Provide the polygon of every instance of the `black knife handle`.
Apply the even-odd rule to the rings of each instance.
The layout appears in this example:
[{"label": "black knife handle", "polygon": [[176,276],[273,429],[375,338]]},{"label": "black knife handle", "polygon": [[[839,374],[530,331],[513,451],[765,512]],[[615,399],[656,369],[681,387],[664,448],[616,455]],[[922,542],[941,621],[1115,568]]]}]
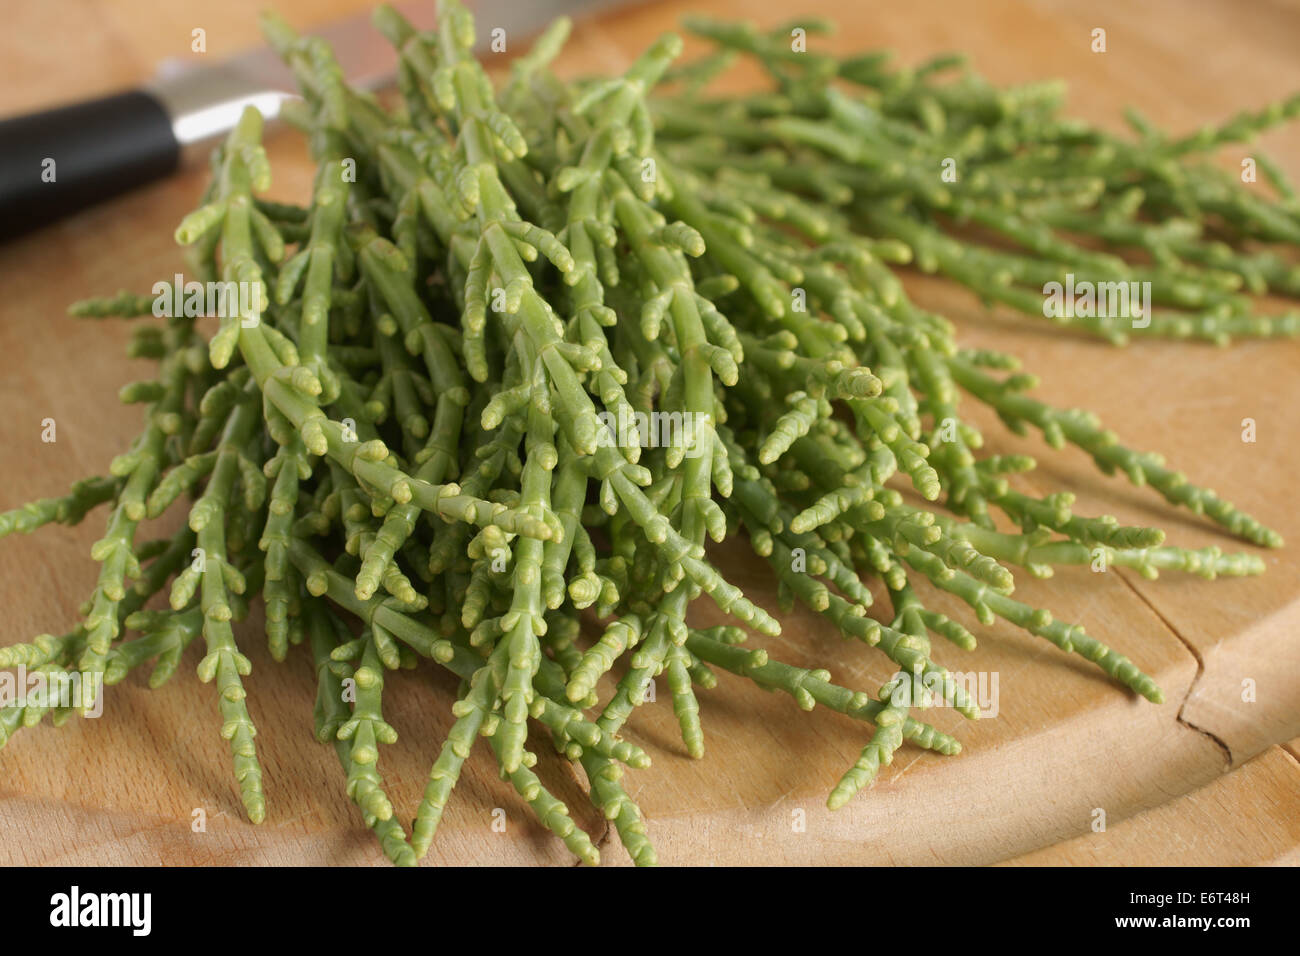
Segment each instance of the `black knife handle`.
[{"label": "black knife handle", "polygon": [[174,136],[171,121],[160,102],[147,92],[133,91],[59,108],[0,121],[0,239],[12,238],[173,172],[179,164],[180,148]]}]

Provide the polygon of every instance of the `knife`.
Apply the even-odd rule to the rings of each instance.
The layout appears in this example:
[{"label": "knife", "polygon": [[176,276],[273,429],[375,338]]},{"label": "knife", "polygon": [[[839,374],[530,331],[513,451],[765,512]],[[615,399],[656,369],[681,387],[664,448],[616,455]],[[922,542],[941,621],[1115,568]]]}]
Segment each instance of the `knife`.
[{"label": "knife", "polygon": [[[58,108],[0,121],[0,241],[15,237],[170,174],[182,166],[200,159],[233,127],[246,105],[256,106],[268,122],[276,121],[285,102],[296,98],[294,77],[271,48],[263,47],[209,67],[165,67],[144,87]],[[396,52],[370,25],[368,12],[310,32],[331,44],[345,76],[355,86],[372,92],[395,83]],[[624,0],[479,0],[470,4],[478,29],[480,54],[489,48],[493,27],[506,28],[508,44],[535,34],[558,16],[587,16]],[[419,30],[434,27],[436,6],[433,0],[393,4]]]}]

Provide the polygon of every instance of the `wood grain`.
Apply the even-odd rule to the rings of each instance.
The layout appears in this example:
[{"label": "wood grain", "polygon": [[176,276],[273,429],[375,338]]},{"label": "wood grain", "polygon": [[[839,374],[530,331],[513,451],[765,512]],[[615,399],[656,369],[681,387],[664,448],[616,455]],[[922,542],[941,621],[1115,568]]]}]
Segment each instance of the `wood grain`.
[{"label": "wood grain", "polygon": [[[824,796],[864,743],[864,729],[832,713],[805,713],[732,677],[701,700],[709,753],[702,762],[686,758],[666,699],[641,709],[628,734],[650,750],[656,766],[626,778],[663,860],[678,863],[1018,863],[1296,862],[1299,791],[1293,739],[1300,733],[1300,567],[1291,548],[1265,555],[1270,571],[1259,579],[1219,581],[1066,570],[1047,582],[1022,580],[1018,593],[1116,646],[1158,679],[1169,702],[1159,707],[1131,699],[1088,666],[1006,626],[978,630],[982,646],[971,655],[940,646],[935,656],[950,669],[998,674],[999,714],[971,725],[940,711],[934,723],[961,736],[964,753],[945,759],[905,748],[869,793],[831,814]],[[346,796],[333,751],[311,740],[312,673],[302,656],[276,667],[263,650],[258,619],[238,632],[255,668],[248,682],[271,810],[260,828],[242,820],[212,689],[193,680],[194,651],[170,686],[152,693],[139,675],[109,690],[104,718],[21,732],[0,755],[0,863],[356,864],[382,861]],[[687,11],[784,21],[805,10],[839,19],[835,49],[892,46],[906,63],[959,47],[997,83],[1065,76],[1073,113],[1115,127],[1129,102],[1160,124],[1185,130],[1300,87],[1295,3],[1174,2],[1069,4],[1059,0],[914,1],[906,6],[714,1],[643,4],[579,27],[561,65],[567,72],[616,69]],[[0,249],[0,508],[11,507],[102,469],[138,430],[138,410],[117,405],[116,389],[148,367],[122,358],[126,328],[65,318],[69,300],[122,287],[140,290],[182,268],[170,232],[199,195],[203,176],[191,172]],[[1145,344],[1117,351],[981,305],[947,283],[915,277],[907,283],[917,301],[957,321],[964,343],[1013,351],[1043,378],[1042,398],[1095,409],[1133,445],[1152,448],[1297,542],[1298,344],[1250,342],[1225,351],[1197,345]],[[213,58],[257,42],[254,0],[210,4],[54,0],[10,10],[0,52],[0,113],[28,109],[142,80],[163,57],[189,57],[190,29],[204,26]],[[97,513],[78,529],[56,528],[0,546],[4,643],[67,627],[95,579],[87,551],[103,524]],[[470,761],[429,860],[441,864],[571,863],[559,843],[540,831],[480,750]],[[1092,469],[1085,456],[1010,437],[983,415],[993,452],[1030,451],[1041,460],[1026,489],[1075,491],[1079,510],[1168,528],[1172,544],[1238,546],[1198,519]],[[385,710],[403,737],[381,757],[393,802],[409,817],[449,722],[450,683],[424,669],[391,680]],[[881,656],[844,644],[808,612],[793,613],[777,655],[796,664],[827,666],[841,682],[872,690],[890,674]],[[312,167],[296,138],[279,135],[270,144],[277,198],[303,199]],[[773,611],[772,580],[739,541],[720,554],[731,579]],[[593,833],[608,833],[565,764],[542,759],[542,775]],[[276,5],[299,28],[365,7],[354,0],[283,0]],[[1293,173],[1300,173],[1300,137],[1294,129],[1266,136],[1263,145]],[[1090,53],[1089,30],[1107,28],[1109,52]],[[927,601],[970,622],[954,601],[926,592]],[[1241,443],[1242,418],[1257,420],[1259,442]],[[40,420],[57,420],[58,442],[40,442]],[[621,864],[626,854],[605,838],[604,859]],[[1106,810],[1107,833],[1091,832],[1096,809]],[[492,830],[493,808],[505,809],[505,833]],[[1256,682],[1255,702],[1241,700],[1245,679]],[[193,811],[202,808],[207,829],[192,832]]]},{"label": "wood grain", "polygon": [[1238,769],[1216,779],[1197,790],[1103,830],[1097,830],[1005,862],[1009,865],[1036,866],[1134,865],[1201,866],[1300,865],[1300,819],[1295,812],[1296,793],[1300,790],[1300,766],[1290,746],[1273,746]]}]

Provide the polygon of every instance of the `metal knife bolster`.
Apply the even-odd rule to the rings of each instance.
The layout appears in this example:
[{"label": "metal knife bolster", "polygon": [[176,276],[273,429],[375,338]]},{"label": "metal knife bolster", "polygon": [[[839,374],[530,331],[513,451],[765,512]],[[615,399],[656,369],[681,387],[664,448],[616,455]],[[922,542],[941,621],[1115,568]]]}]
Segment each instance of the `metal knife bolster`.
[{"label": "metal knife bolster", "polygon": [[202,162],[213,147],[232,129],[247,106],[255,106],[269,124],[276,121],[285,102],[299,97],[270,87],[262,76],[248,70],[239,59],[207,67],[169,72],[149,83],[142,89],[157,100],[170,120],[172,133],[180,149],[182,163]]}]

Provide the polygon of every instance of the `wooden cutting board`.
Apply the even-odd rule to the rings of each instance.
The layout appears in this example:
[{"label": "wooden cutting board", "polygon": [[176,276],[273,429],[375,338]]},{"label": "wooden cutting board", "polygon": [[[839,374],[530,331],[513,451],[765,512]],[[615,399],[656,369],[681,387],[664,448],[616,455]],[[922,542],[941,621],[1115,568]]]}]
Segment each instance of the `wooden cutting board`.
[{"label": "wooden cutting board", "polygon": [[[1053,403],[1094,408],[1134,446],[1163,450],[1174,463],[1281,531],[1294,546],[1266,554],[1266,576],[1210,583],[1170,575],[1152,583],[1126,571],[1063,570],[1047,582],[1021,578],[1019,596],[1084,625],[1154,674],[1167,695],[1162,707],[1133,699],[1084,663],[1010,627],[977,628],[982,646],[969,654],[936,644],[936,658],[952,670],[997,672],[999,714],[974,724],[937,710],[933,722],[963,739],[965,752],[947,759],[905,747],[870,792],[831,814],[824,797],[867,740],[863,727],[827,711],[808,714],[729,675],[701,700],[709,753],[699,762],[685,756],[666,697],[638,712],[627,733],[651,752],[655,767],[626,776],[663,861],[677,863],[1239,863],[1300,861],[1300,644],[1300,510],[1297,506],[1300,344],[1246,343],[1225,351],[1202,345],[1141,344],[1124,351],[1058,333],[1006,312],[989,312],[946,282],[916,279],[907,283],[917,301],[956,320],[965,344],[1010,350],[1045,379],[1039,394]],[[377,863],[383,858],[347,798],[334,752],[311,739],[312,669],[301,653],[279,667],[265,654],[258,619],[238,633],[255,666],[248,683],[270,806],[259,828],[243,820],[216,714],[215,690],[192,677],[196,651],[165,690],[148,691],[140,674],[108,690],[104,718],[22,731],[0,754],[0,863],[117,864]],[[895,47],[904,63],[959,47],[996,83],[1066,77],[1072,112],[1112,127],[1130,102],[1163,126],[1184,130],[1300,88],[1300,6],[1293,2],[1093,2],[1086,11],[1062,0],[890,5],[714,0],[637,5],[580,27],[562,63],[565,71],[619,70],[655,35],[692,10],[785,23],[801,9],[839,18],[832,48]],[[0,508],[12,507],[102,470],[139,429],[139,411],[116,403],[117,388],[149,367],[123,358],[126,327],[65,318],[68,301],[124,287],[139,291],[182,268],[171,230],[198,197],[203,176],[192,172],[0,249]],[[162,57],[190,58],[191,30],[206,29],[208,57],[221,57],[256,42],[256,0],[223,3],[54,0],[11,9],[0,44],[0,113],[25,110],[141,80]],[[87,553],[104,521],[97,512],[83,526],[0,542],[1,642],[67,628],[96,577]],[[560,844],[538,826],[480,749],[470,761],[428,861],[441,864],[572,863]],[[1203,522],[1092,468],[1083,455],[1012,438],[984,415],[992,451],[1041,454],[1027,490],[1072,489],[1080,511],[1166,527],[1172,544],[1241,547]],[[450,681],[426,669],[390,680],[385,711],[402,736],[380,759],[394,804],[409,819],[449,722]],[[873,691],[890,673],[882,654],[843,643],[810,613],[788,615],[777,657],[830,668],[838,681]],[[540,773],[601,842],[606,861],[627,861],[565,763],[542,757]],[[278,198],[306,197],[312,172],[300,142],[286,134],[270,142]],[[772,579],[739,541],[719,556],[733,581],[774,611]],[[282,0],[277,6],[301,28],[365,7],[354,0]],[[1269,134],[1263,145],[1294,174],[1300,174],[1300,130]],[[965,609],[927,593],[928,601],[970,623]],[[1107,53],[1090,52],[1094,27],[1107,30]],[[57,421],[57,442],[40,441],[45,417]],[[1242,443],[1241,422],[1256,421],[1258,442]],[[190,826],[200,808],[208,821],[202,833]],[[1243,681],[1254,681],[1254,702],[1243,701]]]}]

